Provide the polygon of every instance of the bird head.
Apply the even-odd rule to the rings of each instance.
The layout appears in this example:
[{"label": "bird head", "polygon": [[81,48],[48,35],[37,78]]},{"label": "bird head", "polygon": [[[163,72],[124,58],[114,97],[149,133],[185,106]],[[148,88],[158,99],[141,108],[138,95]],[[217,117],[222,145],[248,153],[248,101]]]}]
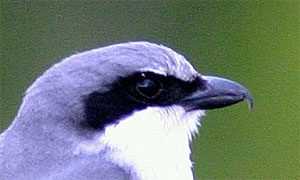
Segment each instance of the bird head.
[{"label": "bird head", "polygon": [[[166,46],[145,42],[128,42],[99,48],[70,56],[48,70],[28,89],[22,105],[11,129],[23,127],[22,132],[31,133],[30,142],[51,139],[46,144],[61,144],[66,146],[65,151],[72,155],[85,156],[100,154],[129,172],[133,172],[142,179],[151,179],[156,174],[167,174],[159,177],[168,180],[172,173],[177,177],[181,176],[173,173],[173,169],[183,169],[181,174],[183,179],[191,178],[190,143],[193,136],[197,131],[200,120],[206,110],[220,108],[234,104],[244,100],[248,101],[250,107],[252,107],[252,98],[247,89],[235,82],[224,78],[203,75],[196,71],[190,63],[181,55]],[[41,143],[41,152],[44,148],[45,144]]]}]

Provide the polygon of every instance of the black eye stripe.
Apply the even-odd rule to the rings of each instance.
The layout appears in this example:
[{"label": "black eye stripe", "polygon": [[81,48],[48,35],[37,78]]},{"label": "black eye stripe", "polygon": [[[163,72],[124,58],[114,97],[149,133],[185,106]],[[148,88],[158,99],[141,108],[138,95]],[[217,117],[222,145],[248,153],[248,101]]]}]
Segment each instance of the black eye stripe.
[{"label": "black eye stripe", "polygon": [[[138,72],[125,77],[121,77],[117,80],[108,86],[110,90],[103,92],[100,90],[92,93],[84,98],[85,108],[85,117],[86,121],[82,123],[83,127],[99,130],[103,130],[107,124],[117,123],[121,119],[129,115],[136,110],[142,110],[149,106],[169,106],[178,103],[183,98],[195,91],[204,86],[204,82],[200,77],[196,77],[191,81],[184,81],[172,76],[166,76],[150,72]],[[139,89],[139,94],[136,88],[137,83],[141,83]],[[151,84],[150,80],[155,84]]]}]

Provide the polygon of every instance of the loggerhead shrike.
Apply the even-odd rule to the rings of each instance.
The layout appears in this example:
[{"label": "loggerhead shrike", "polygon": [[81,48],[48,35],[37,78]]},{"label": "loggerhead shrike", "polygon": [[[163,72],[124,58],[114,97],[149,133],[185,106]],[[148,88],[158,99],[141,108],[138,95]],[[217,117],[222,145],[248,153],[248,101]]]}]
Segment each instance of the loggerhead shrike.
[{"label": "loggerhead shrike", "polygon": [[194,135],[198,132],[198,127],[205,110],[225,107],[247,99],[250,108],[253,103],[250,93],[242,86],[228,79],[199,74],[183,56],[164,46],[146,42],[129,42],[95,49],[73,55],[56,64],[39,77],[27,91],[17,115],[10,126],[0,137],[0,180],[7,180],[17,179],[36,180],[51,179],[55,180],[92,179],[104,180],[190,180],[195,179],[192,169],[191,152],[190,146]]}]

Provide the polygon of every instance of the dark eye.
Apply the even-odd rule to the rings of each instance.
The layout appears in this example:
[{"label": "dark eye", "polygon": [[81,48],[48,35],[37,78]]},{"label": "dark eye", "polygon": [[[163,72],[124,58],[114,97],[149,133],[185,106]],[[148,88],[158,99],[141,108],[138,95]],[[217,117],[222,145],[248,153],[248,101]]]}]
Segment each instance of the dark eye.
[{"label": "dark eye", "polygon": [[135,88],[137,92],[138,93],[144,97],[150,99],[152,99],[158,96],[162,90],[162,83],[160,81],[148,78],[144,78],[140,80],[136,83],[136,84]]}]

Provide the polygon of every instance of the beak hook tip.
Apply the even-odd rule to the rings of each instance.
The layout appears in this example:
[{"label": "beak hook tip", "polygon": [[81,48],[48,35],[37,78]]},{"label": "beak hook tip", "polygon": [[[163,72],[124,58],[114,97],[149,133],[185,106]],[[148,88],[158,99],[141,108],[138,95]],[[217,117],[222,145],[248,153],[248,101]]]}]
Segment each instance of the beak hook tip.
[{"label": "beak hook tip", "polygon": [[244,97],[245,100],[247,104],[249,110],[252,110],[254,107],[254,102],[253,97],[249,94],[251,93],[247,92]]}]

